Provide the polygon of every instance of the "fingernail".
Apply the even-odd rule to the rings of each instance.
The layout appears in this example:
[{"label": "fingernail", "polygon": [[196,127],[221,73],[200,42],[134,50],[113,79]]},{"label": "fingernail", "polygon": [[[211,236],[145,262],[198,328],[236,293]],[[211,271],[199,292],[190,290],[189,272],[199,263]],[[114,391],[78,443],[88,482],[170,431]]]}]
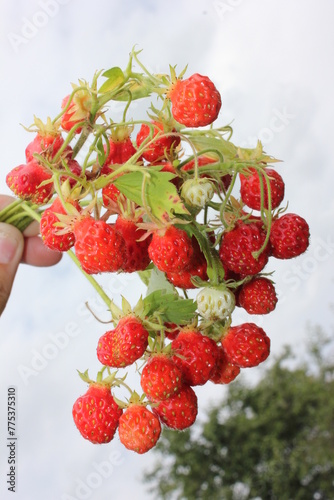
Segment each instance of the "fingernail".
[{"label": "fingernail", "polygon": [[5,231],[1,230],[0,231],[0,264],[8,264],[11,262],[15,255],[17,250],[18,243],[14,237],[10,234]]}]

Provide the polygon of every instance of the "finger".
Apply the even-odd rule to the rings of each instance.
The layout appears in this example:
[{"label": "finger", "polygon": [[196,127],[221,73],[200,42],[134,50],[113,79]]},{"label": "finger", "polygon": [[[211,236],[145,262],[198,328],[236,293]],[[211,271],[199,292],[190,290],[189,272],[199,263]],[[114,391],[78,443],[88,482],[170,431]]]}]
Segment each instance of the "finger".
[{"label": "finger", "polygon": [[41,267],[52,266],[56,264],[60,261],[62,257],[62,253],[60,252],[53,251],[47,248],[39,236],[33,236],[25,239],[25,246],[22,258],[22,262],[31,265]]},{"label": "finger", "polygon": [[17,269],[22,257],[24,246],[24,239],[20,231],[14,227],[8,224],[0,223],[0,316],[4,310],[10,294]]}]

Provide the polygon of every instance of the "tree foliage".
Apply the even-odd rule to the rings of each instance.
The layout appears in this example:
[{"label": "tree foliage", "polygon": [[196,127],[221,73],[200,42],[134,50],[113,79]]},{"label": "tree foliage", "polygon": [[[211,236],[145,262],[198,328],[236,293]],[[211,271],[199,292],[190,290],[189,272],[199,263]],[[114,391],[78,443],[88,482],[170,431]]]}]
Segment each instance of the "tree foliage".
[{"label": "tree foliage", "polygon": [[316,340],[308,351],[307,361],[293,362],[293,354],[289,348],[265,371],[262,379],[253,387],[246,384],[241,377],[229,385],[226,398],[208,412],[206,421],[198,427],[179,433],[165,429],[156,450],[158,461],[145,478],[152,485],[151,490],[157,493],[159,499],[220,500],[272,499],[277,500],[334,499],[334,366],[330,361],[326,361],[323,348],[328,344],[323,335],[318,334]]}]

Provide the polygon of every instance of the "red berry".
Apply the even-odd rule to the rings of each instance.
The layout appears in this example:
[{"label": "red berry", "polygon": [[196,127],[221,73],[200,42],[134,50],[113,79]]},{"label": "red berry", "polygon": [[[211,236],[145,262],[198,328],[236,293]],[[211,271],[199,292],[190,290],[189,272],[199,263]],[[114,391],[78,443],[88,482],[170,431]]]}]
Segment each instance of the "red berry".
[{"label": "red berry", "polygon": [[277,297],[274,285],[270,280],[264,277],[254,277],[250,281],[243,284],[238,292],[238,305],[246,310],[250,314],[267,314],[271,312],[275,309],[277,301]]},{"label": "red berry", "polygon": [[226,334],[221,341],[222,346],[227,359],[232,363],[242,368],[254,367],[266,360],[270,352],[270,340],[262,328],[253,323],[245,323],[238,326],[230,327]]},{"label": "red berry", "polygon": [[182,383],[182,372],[176,365],[171,358],[164,354],[154,354],[149,358],[142,371],[140,383],[143,390],[150,399],[155,402],[167,399],[178,392]]},{"label": "red berry", "polygon": [[119,189],[112,183],[111,183],[109,184],[108,184],[102,188],[102,196],[103,206],[107,208],[113,205],[113,204],[117,204],[120,199],[121,193]]},{"label": "red berry", "polygon": [[[88,119],[90,113],[91,105],[91,98],[89,92],[85,90],[83,90],[75,93],[68,107],[64,113],[61,118],[61,125],[63,130],[70,131],[73,127],[77,125],[81,122]],[[65,109],[71,96],[69,95],[62,100],[61,108]],[[82,127],[75,128],[75,133],[79,133],[82,131]]]},{"label": "red berry", "polygon": [[63,137],[59,134],[44,133],[37,133],[34,139],[27,146],[25,150],[26,161],[29,162],[35,159],[34,154],[36,153],[45,157],[50,158],[54,157],[62,145],[64,141]]},{"label": "red berry", "polygon": [[115,229],[114,225],[108,223],[102,220],[96,220],[89,216],[80,219],[74,224],[75,244],[74,248],[77,257],[81,264],[84,271],[89,274],[94,274],[102,272],[115,272],[121,269],[124,260],[125,250],[125,243],[121,234]]},{"label": "red berry", "polygon": [[[127,162],[136,152],[136,150],[129,136],[127,136],[119,140],[114,140],[113,138],[109,138],[109,150],[108,155],[105,160],[103,164],[103,171],[104,174],[111,173],[106,170],[110,165],[118,164],[121,165]],[[105,145],[104,148],[106,154],[108,149]]]},{"label": "red berry", "polygon": [[292,213],[288,213],[278,218],[273,220],[270,233],[271,255],[279,259],[288,259],[296,257],[300,255],[306,251],[309,245],[309,238],[310,236],[309,227],[305,219],[298,215]]},{"label": "red berry", "polygon": [[164,272],[178,272],[186,268],[190,264],[193,253],[192,241],[184,230],[172,226],[170,226],[161,232],[159,230],[154,233],[148,248],[148,252],[151,259],[158,269]]},{"label": "red berry", "polygon": [[95,444],[101,444],[110,442],[113,438],[119,423],[119,419],[122,414],[122,410],[118,406],[113,397],[110,390],[107,386],[93,383],[89,387],[86,393],[77,399],[73,406],[72,413],[75,424],[83,437]]},{"label": "red berry", "polygon": [[232,381],[239,375],[240,371],[240,367],[230,362],[227,358],[225,354],[224,349],[220,346],[218,350],[219,353],[215,368],[210,378],[210,381],[216,384],[228,384]]},{"label": "red berry", "polygon": [[208,381],[214,369],[218,355],[218,348],[216,342],[198,331],[185,328],[178,335],[171,345],[173,354],[172,358],[174,362],[180,369],[182,373],[183,381],[190,386],[203,385]]},{"label": "red berry", "polygon": [[27,200],[39,205],[46,203],[51,199],[54,191],[54,186],[51,172],[34,160],[18,166],[12,169],[6,176],[6,182],[9,188],[13,191],[15,195],[24,200]]},{"label": "red berry", "polygon": [[180,327],[174,323],[168,322],[167,321],[164,325],[165,327],[164,334],[165,332],[165,337],[169,339],[169,340],[173,340],[176,338],[180,331]]},{"label": "red berry", "polygon": [[[268,191],[266,181],[264,175],[260,173],[254,168],[249,168],[249,173],[244,174],[240,174],[240,180],[241,184],[240,191],[242,201],[249,207],[255,210],[261,210],[261,185],[260,178],[262,181],[264,196],[263,206],[268,210]],[[285,187],[284,182],[280,174],[276,171],[272,169],[267,168],[263,170],[269,178],[271,198],[271,209],[277,208],[281,203],[284,197]]]},{"label": "red berry", "polygon": [[116,218],[115,227],[122,235],[125,242],[125,251],[124,260],[122,266],[122,272],[132,272],[145,270],[149,264],[151,259],[148,254],[148,247],[152,237],[147,237],[141,241],[137,241],[145,234],[145,231],[137,226],[138,223],[142,222],[142,218],[135,222],[120,215]]},{"label": "red berry", "polygon": [[224,232],[222,238],[219,251],[219,255],[224,267],[234,272],[245,276],[257,274],[264,268],[268,261],[269,255],[269,249],[268,244],[257,258],[252,254],[261,248],[267,235],[257,222],[247,223],[239,220],[234,229]]},{"label": "red berry", "polygon": [[115,329],[108,331],[99,338],[97,349],[97,356],[100,362],[104,365],[118,368],[128,366],[132,364],[137,360],[142,357],[148,345],[148,332],[139,319],[134,316],[126,316],[120,319]]},{"label": "red berry", "polygon": [[[74,245],[75,241],[74,233],[70,230],[64,234],[57,234],[62,228],[56,225],[59,221],[57,214],[65,215],[67,213],[60,199],[56,198],[50,207],[43,212],[40,223],[40,232],[45,245],[52,250],[64,252],[70,249]],[[80,205],[76,202],[67,201],[67,202],[73,204],[77,210],[80,210]]]},{"label": "red berry", "polygon": [[152,408],[153,412],[157,415],[162,423],[168,427],[177,430],[183,430],[193,425],[196,419],[198,410],[197,396],[191,386],[183,385],[178,393],[163,401]]},{"label": "red berry", "polygon": [[145,453],[155,446],[160,436],[161,430],[161,425],[158,417],[144,406],[140,404],[135,404],[133,403],[126,409],[120,418],[118,431],[121,443],[128,449],[134,451],[139,454]]},{"label": "red berry", "polygon": [[[150,137],[151,133],[151,129],[149,125],[143,123],[137,135],[136,141],[139,148],[147,138],[149,142],[156,137],[158,133],[162,135],[143,150],[142,155],[143,158],[150,162],[156,162],[165,158],[168,158],[180,142],[180,138],[176,135],[170,134],[171,131],[164,131],[164,124],[153,120],[152,124],[154,128],[152,138]],[[169,133],[167,136],[165,132]]]},{"label": "red berry", "polygon": [[180,271],[170,271],[166,272],[166,278],[176,287],[184,289],[192,289],[196,288],[191,278],[197,277],[204,281],[208,281],[207,270],[207,262],[205,257],[199,246],[198,241],[194,237],[191,239],[193,250],[193,254],[190,262],[186,268]]},{"label": "red berry", "polygon": [[221,98],[220,94],[211,80],[207,76],[203,76],[199,74],[195,74],[184,80],[177,79],[171,86],[168,92],[167,97],[171,100],[172,106],[172,113],[175,120],[188,127],[197,127],[209,125],[217,119],[221,106]]}]

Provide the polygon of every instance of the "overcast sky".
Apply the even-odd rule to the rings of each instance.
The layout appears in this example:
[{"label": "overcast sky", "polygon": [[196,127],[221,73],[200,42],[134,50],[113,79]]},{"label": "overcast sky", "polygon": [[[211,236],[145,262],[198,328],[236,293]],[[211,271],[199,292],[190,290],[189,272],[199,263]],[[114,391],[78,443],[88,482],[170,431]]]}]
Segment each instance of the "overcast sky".
[{"label": "overcast sky", "polygon": [[[1,41],[0,47],[2,104],[1,119],[0,188],[3,193],[9,193],[4,180],[7,172],[24,161],[24,150],[31,137],[19,124],[30,125],[35,114],[43,120],[58,113],[61,100],[70,90],[70,83],[82,78],[90,80],[96,70],[116,66],[126,67],[129,52],[134,44],[143,49],[142,60],[153,72],[167,72],[169,63],[181,69],[188,63],[188,75],[196,72],[208,75],[216,84],[222,95],[221,125],[233,121],[235,143],[253,147],[259,137],[267,152],[283,160],[277,168],[285,180],[289,211],[298,213],[309,222],[312,237],[309,251],[297,260],[271,264],[280,297],[276,312],[258,321],[272,339],[272,354],[279,353],[284,342],[303,348],[307,339],[307,323],[318,323],[329,329],[332,322],[330,307],[333,295],[334,214],[332,141],[333,133],[333,3],[329,0],[269,0],[224,0],[220,1],[186,0],[171,1],[49,0],[16,1],[2,0],[0,4]],[[95,358],[96,341],[106,328],[88,315],[83,303],[88,300],[103,318],[105,312],[91,288],[66,257],[53,269],[20,268],[9,304],[0,321],[0,437],[0,494],[2,499],[13,498],[7,491],[6,406],[7,386],[16,385],[18,393],[18,500],[60,500],[85,498],[96,500],[132,498],[143,500],[149,498],[140,478],[154,458],[151,453],[141,457],[124,450],[117,438],[107,446],[94,446],[82,439],[72,422],[71,411],[74,400],[87,389],[75,372],[89,368],[94,377],[99,366]],[[133,303],[144,289],[134,277],[123,277],[103,277],[101,281],[115,299],[122,293]],[[213,385],[197,389],[201,415],[225,390]],[[247,319],[239,311],[235,316],[236,323]]]}]

